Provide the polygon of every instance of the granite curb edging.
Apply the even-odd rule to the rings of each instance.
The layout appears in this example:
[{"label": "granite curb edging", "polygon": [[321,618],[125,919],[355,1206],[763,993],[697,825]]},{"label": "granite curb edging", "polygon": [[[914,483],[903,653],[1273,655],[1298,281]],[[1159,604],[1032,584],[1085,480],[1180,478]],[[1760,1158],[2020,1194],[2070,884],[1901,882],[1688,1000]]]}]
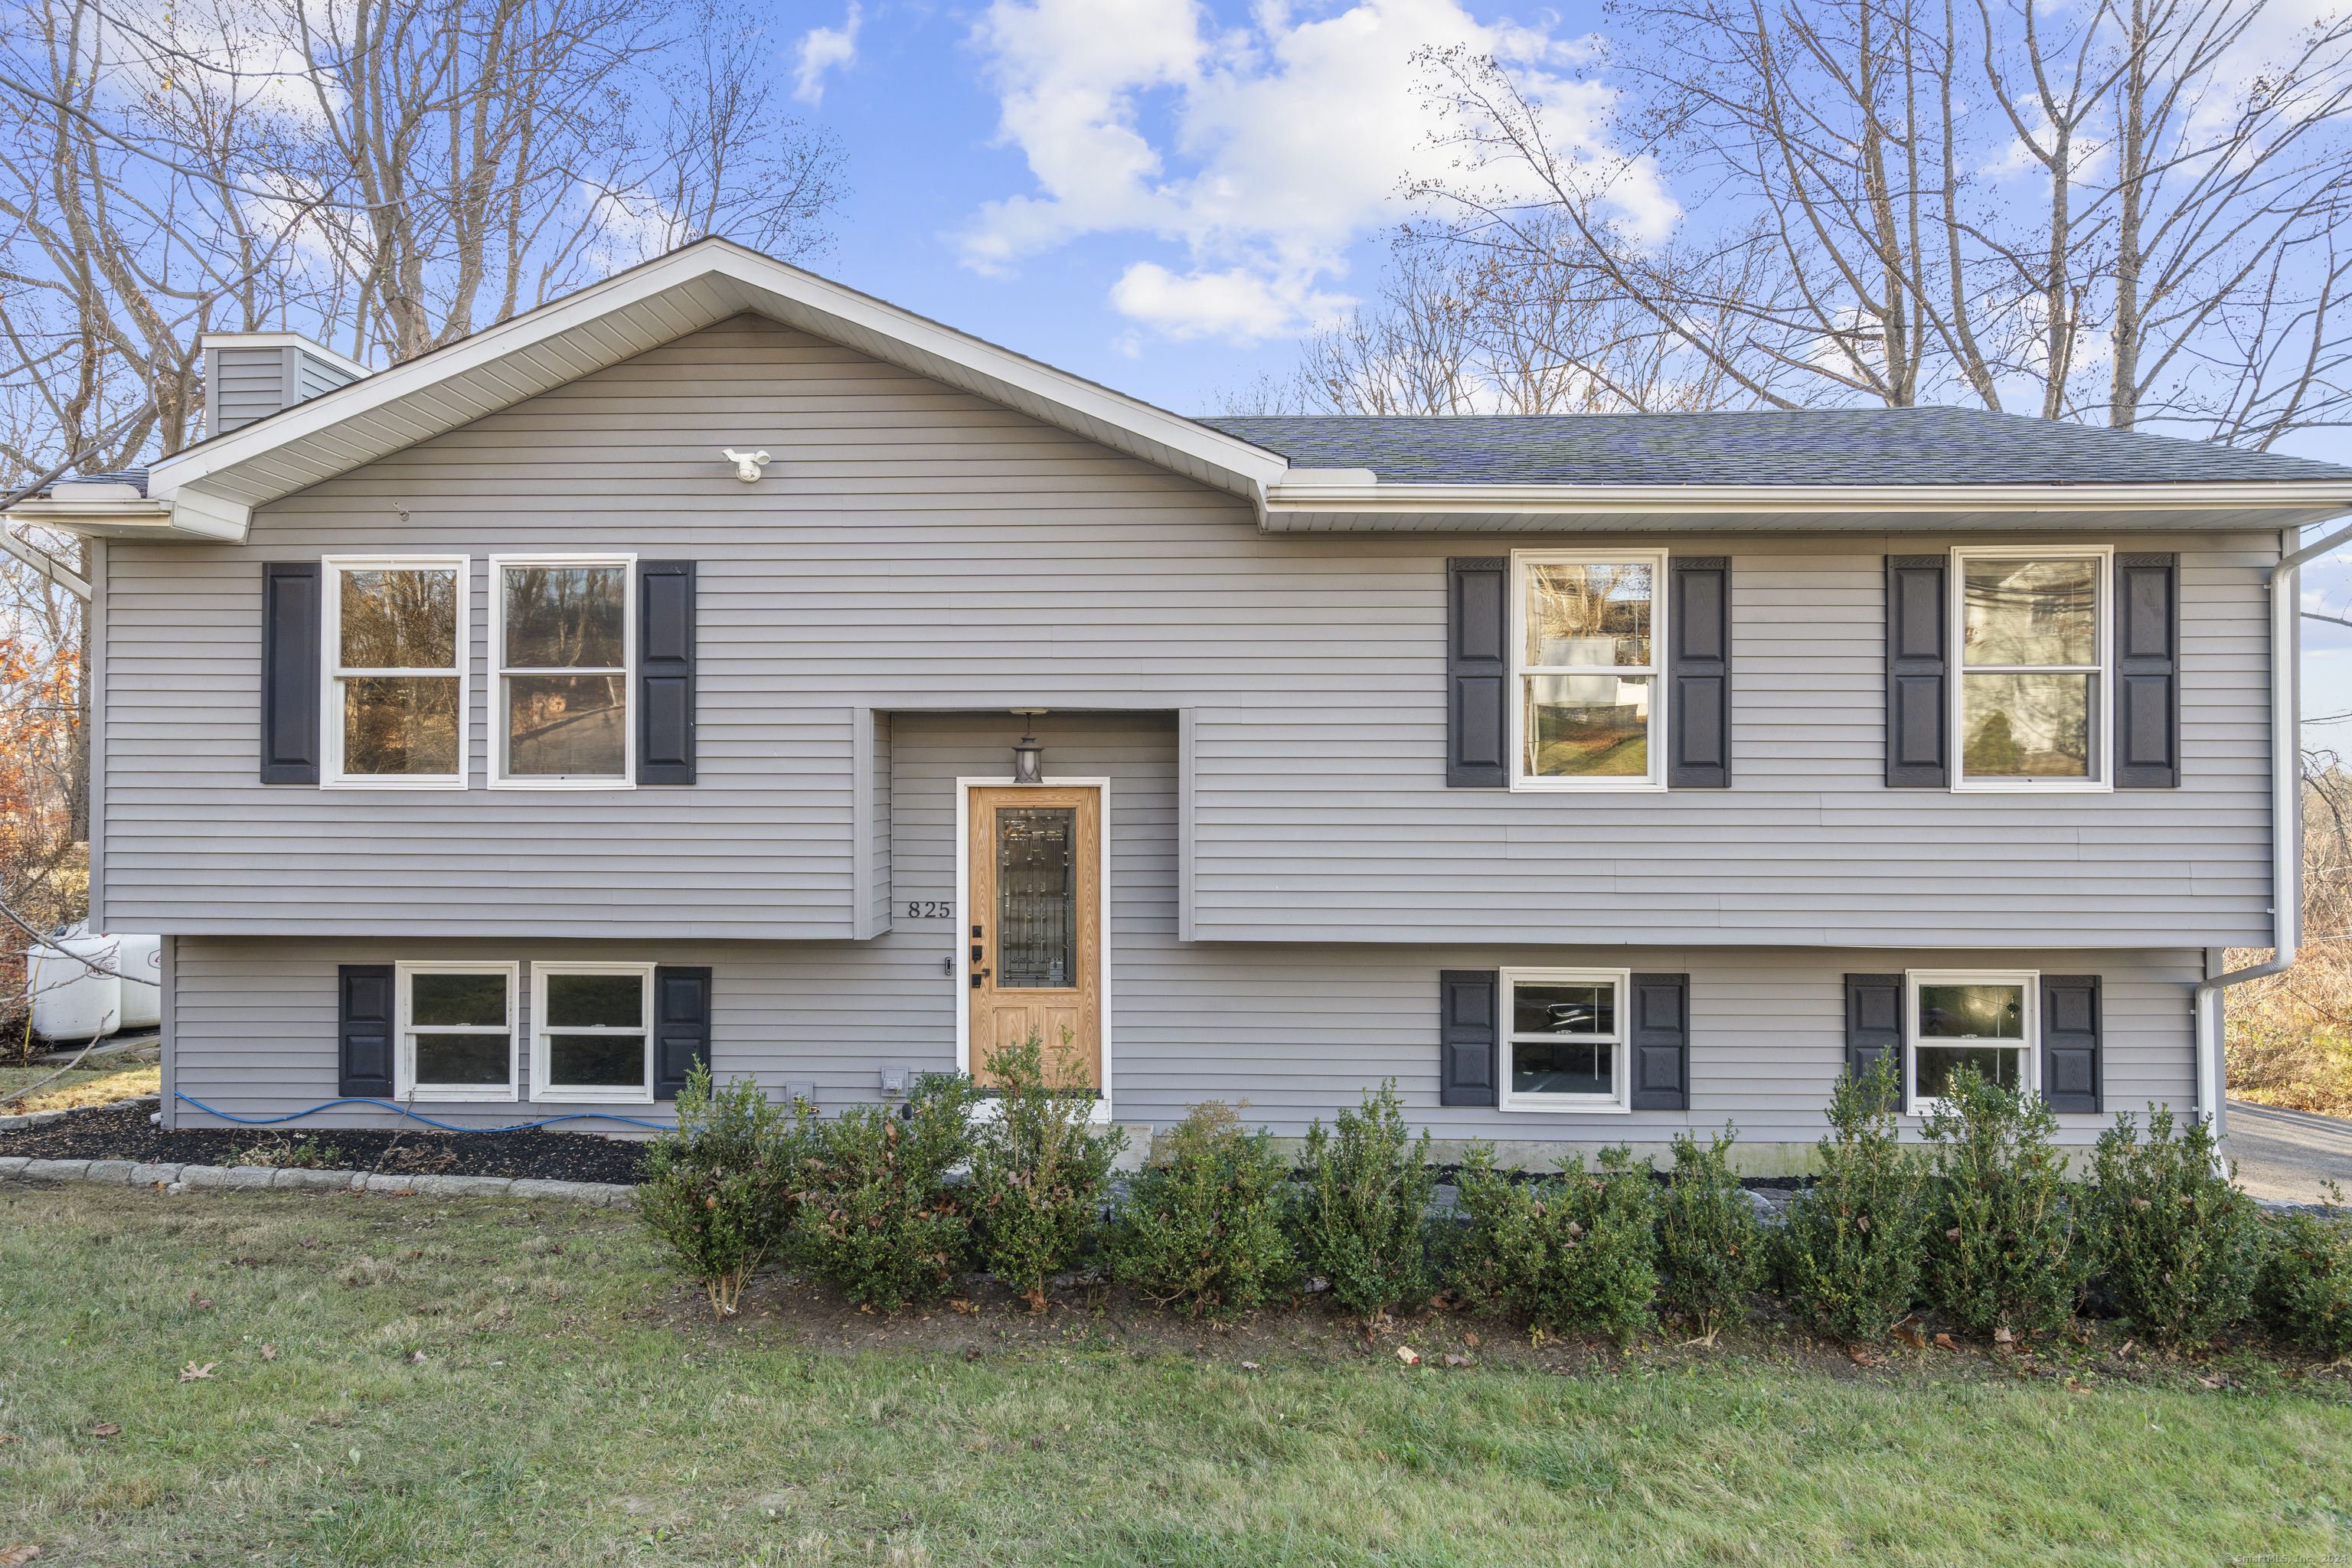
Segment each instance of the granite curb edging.
[{"label": "granite curb edging", "polygon": [[634,1207],[635,1189],[627,1185],[536,1179],[477,1176],[400,1175],[379,1173],[263,1167],[155,1164],[121,1161],[44,1160],[22,1156],[0,1156],[0,1182],[82,1182],[130,1187],[150,1186],[173,1194],[206,1190],[359,1191],[380,1194],[443,1197],[505,1196],[530,1200],[566,1200],[614,1208]]}]

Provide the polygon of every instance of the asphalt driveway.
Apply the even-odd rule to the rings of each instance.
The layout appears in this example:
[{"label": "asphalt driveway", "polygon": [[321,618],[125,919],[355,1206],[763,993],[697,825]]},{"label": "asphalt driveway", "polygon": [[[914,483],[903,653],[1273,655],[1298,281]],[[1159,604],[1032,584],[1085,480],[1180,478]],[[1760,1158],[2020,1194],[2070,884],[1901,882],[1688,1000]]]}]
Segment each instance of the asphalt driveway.
[{"label": "asphalt driveway", "polygon": [[2324,1200],[2323,1184],[2333,1181],[2352,1199],[2352,1121],[2233,1100],[2227,1108],[2225,1153],[2236,1163],[2239,1184],[2254,1197],[2308,1205]]}]

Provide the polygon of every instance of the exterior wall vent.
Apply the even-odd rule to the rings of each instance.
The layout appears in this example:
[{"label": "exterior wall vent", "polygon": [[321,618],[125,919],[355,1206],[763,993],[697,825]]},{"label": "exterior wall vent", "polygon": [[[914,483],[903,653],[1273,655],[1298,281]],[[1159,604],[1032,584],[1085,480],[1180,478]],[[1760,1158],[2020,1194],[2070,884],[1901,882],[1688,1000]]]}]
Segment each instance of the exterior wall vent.
[{"label": "exterior wall vent", "polygon": [[367,376],[368,369],[299,334],[289,332],[206,333],[201,340],[204,365],[205,435],[211,437],[229,433],[265,416]]}]

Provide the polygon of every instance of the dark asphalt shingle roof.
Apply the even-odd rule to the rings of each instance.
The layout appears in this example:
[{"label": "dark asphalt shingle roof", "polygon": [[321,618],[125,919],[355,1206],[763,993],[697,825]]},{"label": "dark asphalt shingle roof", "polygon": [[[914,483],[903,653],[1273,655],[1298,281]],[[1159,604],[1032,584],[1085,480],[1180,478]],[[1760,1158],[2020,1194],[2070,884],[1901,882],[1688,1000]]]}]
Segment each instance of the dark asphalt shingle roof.
[{"label": "dark asphalt shingle roof", "polygon": [[1686,414],[1487,416],[1211,416],[1200,423],[1281,454],[1297,468],[1368,468],[1390,484],[1746,484],[1754,485],[2076,483],[2097,484],[2352,480],[2352,467],[2158,436],[1957,407]]}]

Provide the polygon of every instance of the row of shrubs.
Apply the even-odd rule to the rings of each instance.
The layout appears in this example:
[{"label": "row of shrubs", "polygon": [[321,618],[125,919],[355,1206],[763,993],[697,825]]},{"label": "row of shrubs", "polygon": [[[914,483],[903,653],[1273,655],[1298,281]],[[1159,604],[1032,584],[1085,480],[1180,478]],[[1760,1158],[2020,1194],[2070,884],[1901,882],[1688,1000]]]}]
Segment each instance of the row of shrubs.
[{"label": "row of shrubs", "polygon": [[1088,1122],[1094,1097],[1033,1039],[992,1059],[992,1094],[959,1077],[927,1079],[901,1108],[856,1107],[832,1121],[769,1101],[754,1084],[695,1079],[679,1100],[679,1128],[653,1145],[638,1211],[727,1314],[753,1270],[771,1259],[830,1279],[853,1301],[887,1310],[941,1299],[976,1265],[1042,1310],[1050,1279],[1085,1260],[1154,1304],[1226,1317],[1324,1289],[1364,1322],[1432,1299],[1511,1311],[1548,1332],[1580,1329],[1630,1341],[1666,1314],[1709,1340],[1769,1287],[1816,1332],[1853,1344],[1877,1342],[1923,1305],[1971,1334],[2019,1337],[2060,1328],[2095,1301],[2162,1345],[2201,1345],[2229,1325],[2260,1315],[2283,1337],[2338,1356],[2352,1352],[2352,1227],[2303,1215],[2266,1216],[2227,1180],[2208,1126],[2154,1109],[2145,1131],[2126,1114],[2098,1140],[2089,1182],[2072,1180],[2044,1105],[1964,1072],[1927,1126],[1925,1148],[1898,1142],[1889,1073],[1838,1084],[1812,1181],[1789,1203],[1784,1226],[1763,1226],[1732,1163],[1735,1133],[1676,1138],[1665,1181],[1621,1148],[1540,1179],[1498,1170],[1491,1146],[1472,1145],[1451,1214],[1433,1214],[1429,1133],[1410,1137],[1392,1083],[1307,1135],[1299,1171],[1225,1105],[1205,1104],[1164,1136],[1116,1208],[1108,1201],[1122,1132]]}]

